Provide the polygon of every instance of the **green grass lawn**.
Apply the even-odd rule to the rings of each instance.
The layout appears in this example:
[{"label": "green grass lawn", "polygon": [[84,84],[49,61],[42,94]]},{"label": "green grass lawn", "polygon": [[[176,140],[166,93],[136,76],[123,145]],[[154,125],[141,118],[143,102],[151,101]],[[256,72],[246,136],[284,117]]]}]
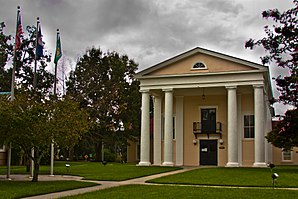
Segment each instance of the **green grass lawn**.
[{"label": "green grass lawn", "polygon": [[251,189],[235,188],[211,188],[195,187],[167,186],[134,185],[128,185],[126,186],[116,187],[88,193],[80,195],[66,198],[88,199],[93,198],[111,198],[115,199],[119,198],[123,199],[128,198],[130,199],[135,198],[141,199],[146,198],[151,199],[158,198],[156,199],[167,198],[177,198],[182,199],[180,198],[212,199],[216,198],[223,199],[232,199],[236,198],[247,199],[251,198],[256,199],[263,199],[267,198],[274,199],[290,199],[298,198],[298,193],[297,191],[270,189],[257,189],[249,188]]},{"label": "green grass lawn", "polygon": [[[202,168],[179,174],[173,175],[151,180],[149,182],[155,183],[172,184],[183,184],[206,185],[211,185],[234,186],[238,186],[261,187],[271,187],[272,183],[271,172],[269,168],[218,168]],[[276,187],[298,187],[298,166],[279,166],[275,168],[274,167],[273,172],[279,173],[279,177],[276,182],[277,182]]]},{"label": "green grass lawn", "polygon": [[[131,164],[109,163],[105,166],[100,163],[96,162],[66,162],[71,165],[68,172],[65,166],[65,162],[56,161],[54,167],[54,175],[72,175],[81,176],[85,179],[93,180],[114,181],[121,181],[150,175],[181,169],[177,167],[158,167],[154,166],[146,167],[141,167]],[[12,166],[11,170],[11,174],[27,174],[25,166]],[[40,170],[40,174],[49,174],[49,166],[41,166]],[[5,175],[6,173],[6,167],[1,165],[0,170],[0,174]]]},{"label": "green grass lawn", "polygon": [[79,188],[92,186],[99,185],[97,184],[88,182],[68,181],[62,181],[40,182],[34,182],[21,181],[23,182],[17,181],[0,181],[0,198],[18,198],[32,196],[44,194],[49,193],[57,192]]}]

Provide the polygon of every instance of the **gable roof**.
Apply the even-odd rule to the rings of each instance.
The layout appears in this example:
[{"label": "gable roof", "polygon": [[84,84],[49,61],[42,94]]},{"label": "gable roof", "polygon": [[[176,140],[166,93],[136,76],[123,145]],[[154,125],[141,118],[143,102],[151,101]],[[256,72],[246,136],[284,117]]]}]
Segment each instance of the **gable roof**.
[{"label": "gable roof", "polygon": [[188,51],[173,57],[169,59],[157,64],[152,66],[137,73],[135,77],[140,78],[143,76],[149,75],[153,72],[161,69],[175,63],[192,56],[199,53],[203,54],[222,59],[236,63],[250,67],[253,69],[263,71],[268,71],[268,67],[252,62],[242,59],[231,56],[217,52],[202,48],[198,47],[197,47]]}]

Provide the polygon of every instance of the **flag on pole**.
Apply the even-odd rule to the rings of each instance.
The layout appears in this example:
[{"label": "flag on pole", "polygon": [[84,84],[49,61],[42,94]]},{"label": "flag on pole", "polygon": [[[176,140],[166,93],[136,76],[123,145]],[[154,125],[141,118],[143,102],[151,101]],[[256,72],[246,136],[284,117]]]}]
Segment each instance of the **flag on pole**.
[{"label": "flag on pole", "polygon": [[37,58],[43,57],[44,56],[43,53],[43,43],[42,38],[41,27],[42,26],[38,25],[37,37],[36,48],[36,54]]},{"label": "flag on pole", "polygon": [[18,5],[17,18],[16,32],[15,43],[15,50],[18,50],[20,47],[22,42],[21,39],[22,33],[23,35],[22,28],[21,17],[20,12],[20,8]]},{"label": "flag on pole", "polygon": [[[62,56],[61,44],[60,39],[60,35],[58,31],[57,34],[57,38],[56,47],[56,51],[55,56],[54,63],[57,64],[59,60]],[[59,29],[56,30],[59,31]]]}]

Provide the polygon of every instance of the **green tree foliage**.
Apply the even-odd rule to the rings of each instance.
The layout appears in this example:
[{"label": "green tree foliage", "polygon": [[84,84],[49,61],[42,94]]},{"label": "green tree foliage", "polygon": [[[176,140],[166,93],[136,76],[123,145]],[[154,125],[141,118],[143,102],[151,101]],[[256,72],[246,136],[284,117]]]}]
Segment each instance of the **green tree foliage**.
[{"label": "green tree foliage", "polygon": [[[86,112],[80,109],[78,104],[69,98],[48,100],[44,99],[41,101],[34,93],[26,92],[17,95],[15,101],[9,101],[3,97],[0,100],[0,142],[5,144],[10,143],[14,146],[20,147],[28,157],[34,161],[34,175],[32,181],[38,181],[39,166],[41,158],[48,153],[52,140],[54,140],[56,145],[64,147],[73,147],[88,129],[88,121]],[[34,157],[31,156],[31,151],[34,147]]]},{"label": "green tree foliage", "polygon": [[288,150],[295,146],[298,146],[298,134],[297,127],[298,119],[297,115],[298,95],[298,76],[297,78],[298,68],[298,20],[297,16],[298,12],[298,0],[293,0],[294,7],[281,13],[278,9],[264,11],[262,14],[263,18],[273,20],[273,26],[265,26],[266,37],[263,38],[256,41],[252,39],[246,42],[245,47],[252,49],[257,46],[262,46],[269,54],[261,58],[264,65],[265,64],[275,62],[278,67],[286,68],[289,70],[289,74],[284,76],[279,76],[275,78],[278,91],[280,92],[279,101],[285,104],[292,105],[295,110],[288,110],[285,115],[284,119],[275,127],[273,131],[268,134],[267,138],[274,146]]},{"label": "green tree foliage", "polygon": [[273,131],[269,133],[267,137],[268,141],[269,142],[273,143],[276,147],[282,148],[287,151],[292,149],[293,147],[298,146],[298,138],[297,134],[298,124],[298,109],[293,109],[295,110],[288,110],[283,120],[281,120],[273,130]]},{"label": "green tree foliage", "polygon": [[[39,166],[41,158],[49,151],[52,140],[60,147],[71,148],[75,145],[88,128],[87,117],[86,112],[81,110],[78,104],[69,98],[58,98],[51,96],[51,92],[54,81],[54,76],[46,70],[47,62],[50,57],[46,55],[37,60],[37,83],[36,88],[33,88],[33,83],[35,60],[36,27],[32,26],[27,26],[28,37],[23,36],[21,46],[16,52],[15,58],[13,61],[13,48],[12,37],[4,33],[5,24],[0,22],[0,41],[1,45],[0,50],[0,91],[10,91],[11,84],[12,70],[10,66],[14,60],[16,67],[16,78],[17,82],[15,95],[16,99],[8,102],[7,97],[0,96],[0,144],[12,143],[13,147],[22,149],[26,156],[33,159],[35,167],[34,172],[33,181],[38,181]],[[31,156],[31,150],[33,147],[35,152],[34,157]]]},{"label": "green tree foliage", "polygon": [[11,44],[11,38],[13,38],[9,35],[5,35],[4,31],[5,25],[4,21],[3,23],[2,21],[0,24],[0,91],[10,91],[10,86],[9,82],[11,82],[11,76],[7,70],[6,71],[5,67],[10,57],[12,57],[13,51],[13,47]]},{"label": "green tree foliage", "polygon": [[278,76],[275,80],[279,90],[281,94],[279,100],[284,103],[297,107],[298,103],[297,68],[298,62],[298,20],[297,16],[298,12],[298,1],[294,0],[294,8],[288,10],[282,13],[277,9],[264,11],[262,14],[263,18],[268,19],[272,19],[274,23],[273,27],[265,26],[266,37],[263,38],[256,41],[252,39],[246,42],[245,46],[252,49],[256,46],[262,46],[268,53],[268,55],[261,58],[264,65],[265,64],[272,62],[274,62],[280,67],[289,69],[289,76]]},{"label": "green tree foliage", "polygon": [[[85,53],[78,61],[75,70],[71,72],[69,80],[67,83],[67,94],[75,97],[83,108],[86,109],[89,114],[92,125],[89,134],[89,138],[97,143],[101,143],[102,140],[107,144],[126,145],[127,139],[139,133],[140,100],[139,87],[139,82],[134,79],[135,72],[137,69],[137,65],[134,61],[129,59],[126,55],[121,56],[115,52],[110,52],[104,53],[99,49],[92,48]],[[97,160],[99,160],[100,152],[100,150],[97,150]]]},{"label": "green tree foliage", "polygon": [[[36,26],[27,26],[26,30],[28,34],[28,37],[22,36],[22,43],[19,50],[16,53],[16,58],[17,59],[13,60],[13,48],[12,37],[4,33],[5,24],[3,21],[0,25],[0,45],[1,43],[0,52],[0,91],[10,91],[11,85],[12,68],[7,65],[8,63],[12,64],[15,60],[16,68],[16,73],[15,73],[17,81],[16,89],[20,89],[28,91],[33,90],[34,65],[35,57]],[[54,75],[46,70],[47,62],[52,58],[48,55],[46,55],[38,60],[37,61],[37,82],[36,93],[40,96],[45,95],[49,95],[49,92],[52,88],[54,81]]]}]

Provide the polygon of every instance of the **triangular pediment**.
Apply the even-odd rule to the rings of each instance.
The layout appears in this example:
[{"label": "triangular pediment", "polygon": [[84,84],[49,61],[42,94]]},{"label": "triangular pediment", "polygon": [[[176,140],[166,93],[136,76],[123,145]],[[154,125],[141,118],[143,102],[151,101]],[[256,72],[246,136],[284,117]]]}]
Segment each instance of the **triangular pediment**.
[{"label": "triangular pediment", "polygon": [[236,72],[258,70],[267,70],[267,67],[251,62],[223,54],[208,50],[200,48],[195,48],[165,61],[142,71],[137,74],[138,77],[145,76],[154,76],[175,75],[192,74],[213,73]]}]

